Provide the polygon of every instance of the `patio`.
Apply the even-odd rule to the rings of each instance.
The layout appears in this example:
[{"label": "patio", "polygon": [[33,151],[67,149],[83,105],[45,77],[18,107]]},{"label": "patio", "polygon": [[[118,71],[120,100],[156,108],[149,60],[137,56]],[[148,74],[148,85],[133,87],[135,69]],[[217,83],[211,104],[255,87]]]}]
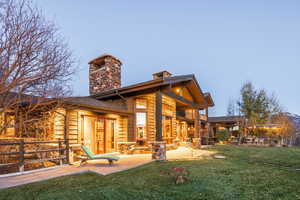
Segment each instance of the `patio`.
[{"label": "patio", "polygon": [[[0,189],[2,189],[17,186],[35,182],[46,180],[62,176],[69,175],[77,174],[87,172],[94,172],[103,175],[107,175],[118,172],[138,167],[144,165],[153,161],[150,154],[139,154],[137,155],[120,155],[121,159],[117,162],[110,166],[108,165],[107,161],[103,160],[98,160],[90,161],[85,165],[79,168],[79,164],[65,166],[52,169],[15,176],[6,177],[0,178]],[[190,148],[185,147],[181,147],[176,150],[167,151],[167,160],[172,160],[201,159],[201,157],[205,157],[210,156],[213,154],[211,151],[201,150],[194,150]]]}]

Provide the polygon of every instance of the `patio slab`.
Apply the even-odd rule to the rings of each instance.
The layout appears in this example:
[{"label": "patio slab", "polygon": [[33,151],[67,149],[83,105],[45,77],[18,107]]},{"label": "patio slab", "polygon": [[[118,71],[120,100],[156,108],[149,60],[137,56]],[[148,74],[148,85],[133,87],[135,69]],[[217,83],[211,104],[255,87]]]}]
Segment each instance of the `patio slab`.
[{"label": "patio slab", "polygon": [[[79,164],[69,165],[57,168],[20,175],[16,176],[6,177],[0,178],[0,189],[4,189],[7,188],[46,180],[62,176],[68,175],[72,175],[87,172],[93,172],[97,173],[101,175],[107,175],[118,172],[138,167],[144,165],[153,161],[150,154],[139,154],[135,155],[120,155],[121,159],[117,162],[115,162],[111,167],[106,160],[91,160],[85,165],[80,168]],[[202,150],[194,150],[185,147],[181,147],[176,150],[167,151],[167,159],[170,160],[198,159],[204,156],[209,156],[214,153],[208,151]]]},{"label": "patio slab", "polygon": [[121,156],[121,159],[117,162],[110,166],[107,161],[103,160],[94,160],[90,161],[85,165],[81,167],[77,164],[64,166],[58,168],[41,171],[20,175],[0,178],[0,189],[3,189],[16,186],[42,181],[58,177],[68,175],[72,175],[87,172],[94,172],[102,175],[106,175],[137,167],[152,162],[150,154],[146,154],[142,155]]}]

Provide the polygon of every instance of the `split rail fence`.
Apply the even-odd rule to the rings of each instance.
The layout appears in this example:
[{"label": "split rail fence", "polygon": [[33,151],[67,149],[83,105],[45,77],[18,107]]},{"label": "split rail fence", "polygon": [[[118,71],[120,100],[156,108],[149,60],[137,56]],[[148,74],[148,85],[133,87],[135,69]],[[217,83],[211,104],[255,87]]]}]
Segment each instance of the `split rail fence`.
[{"label": "split rail fence", "polygon": [[[0,152],[0,156],[13,156],[16,158],[17,162],[0,164],[0,169],[1,171],[1,167],[8,167],[14,165],[14,166],[18,165],[18,170],[19,172],[23,172],[25,168],[25,165],[28,164],[49,161],[59,161],[59,165],[63,165],[64,162],[69,164],[69,141],[67,140],[44,141],[29,141],[19,140],[21,141],[11,142],[0,142],[0,147],[2,146],[17,145],[18,147],[18,151],[8,152]],[[52,152],[58,152],[58,156],[54,157],[44,158],[41,156],[43,158],[33,159],[27,158],[26,155],[41,154],[50,153]],[[47,145],[51,147],[52,148],[44,149],[38,149],[34,150],[30,149],[26,149],[26,145]]]}]

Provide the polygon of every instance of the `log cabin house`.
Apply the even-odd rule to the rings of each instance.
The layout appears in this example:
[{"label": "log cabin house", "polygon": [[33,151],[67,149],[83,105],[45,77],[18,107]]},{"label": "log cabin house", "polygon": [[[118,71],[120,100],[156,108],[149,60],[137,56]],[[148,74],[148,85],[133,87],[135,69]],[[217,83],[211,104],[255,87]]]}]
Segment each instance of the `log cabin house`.
[{"label": "log cabin house", "polygon": [[[53,120],[52,139],[69,139],[71,148],[75,150],[83,144],[88,145],[94,153],[108,153],[112,152],[131,153],[137,153],[149,151],[152,144],[158,141],[166,142],[167,148],[175,148],[191,139],[195,143],[199,143],[201,136],[208,135],[208,108],[215,105],[210,94],[202,91],[194,75],[185,75],[173,76],[170,72],[164,71],[153,74],[152,80],[124,87],[121,87],[121,66],[122,64],[120,60],[108,54],[105,54],[89,62],[89,96],[65,98],[61,107],[56,110]],[[10,129],[8,134],[13,135],[15,131]]]}]

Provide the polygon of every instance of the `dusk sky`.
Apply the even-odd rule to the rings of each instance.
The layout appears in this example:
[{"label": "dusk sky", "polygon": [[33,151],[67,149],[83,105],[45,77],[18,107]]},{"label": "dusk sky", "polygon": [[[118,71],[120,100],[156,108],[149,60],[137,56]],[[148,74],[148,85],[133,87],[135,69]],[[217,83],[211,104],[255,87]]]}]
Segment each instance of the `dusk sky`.
[{"label": "dusk sky", "polygon": [[146,1],[112,0],[108,1],[94,0],[77,1],[73,0],[35,0],[45,12],[47,18],[55,21],[68,42],[75,55],[79,58],[81,71],[74,78],[74,95],[88,95],[88,61],[104,53],[108,53],[117,57],[123,62],[122,71],[122,86],[152,79],[152,73],[166,69],[175,75],[186,74],[195,74],[203,91],[211,93],[216,105],[211,115],[224,115],[230,98],[237,99],[241,85],[247,81],[252,81],[257,88],[266,88],[269,92],[273,92],[278,96],[281,103],[287,111],[300,114],[300,20],[300,1],[280,0],[223,1],[194,1],[156,0]]}]

